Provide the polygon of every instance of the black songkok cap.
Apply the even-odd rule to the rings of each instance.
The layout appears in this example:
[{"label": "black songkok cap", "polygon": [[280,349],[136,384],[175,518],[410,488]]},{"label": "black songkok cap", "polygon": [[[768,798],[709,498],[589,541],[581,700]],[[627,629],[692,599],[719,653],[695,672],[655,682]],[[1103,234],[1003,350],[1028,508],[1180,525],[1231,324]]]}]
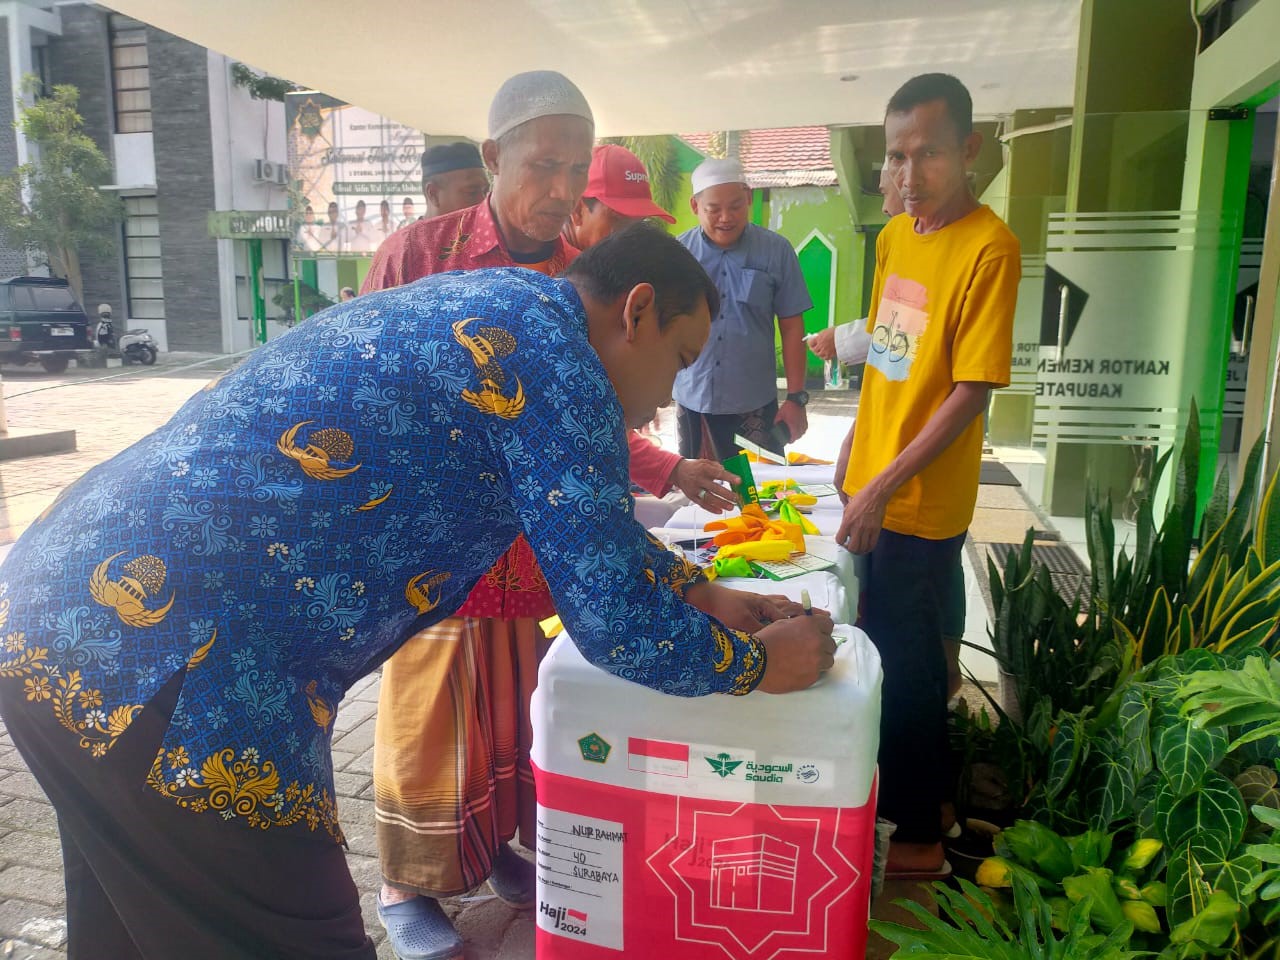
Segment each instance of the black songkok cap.
[{"label": "black songkok cap", "polygon": [[472,143],[460,141],[454,143],[434,146],[425,151],[422,157],[422,175],[425,180],[437,175],[461,169],[480,168],[484,166],[479,150]]}]

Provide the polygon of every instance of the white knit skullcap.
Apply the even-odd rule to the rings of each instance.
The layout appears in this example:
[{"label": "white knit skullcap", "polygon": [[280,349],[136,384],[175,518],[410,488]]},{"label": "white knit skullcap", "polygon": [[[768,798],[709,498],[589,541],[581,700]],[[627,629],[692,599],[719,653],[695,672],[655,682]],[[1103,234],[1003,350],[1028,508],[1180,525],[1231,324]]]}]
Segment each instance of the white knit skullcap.
[{"label": "white knit skullcap", "polygon": [[554,71],[531,71],[518,74],[506,80],[495,96],[491,104],[488,120],[489,137],[496,140],[521,124],[540,117],[556,115],[567,115],[581,117],[594,126],[593,115],[583,93],[566,76]]},{"label": "white knit skullcap", "polygon": [[729,158],[725,159],[710,158],[705,160],[695,168],[691,175],[692,192],[695,196],[708,188],[724,184],[737,183],[746,184],[746,177],[741,163],[736,159]]}]

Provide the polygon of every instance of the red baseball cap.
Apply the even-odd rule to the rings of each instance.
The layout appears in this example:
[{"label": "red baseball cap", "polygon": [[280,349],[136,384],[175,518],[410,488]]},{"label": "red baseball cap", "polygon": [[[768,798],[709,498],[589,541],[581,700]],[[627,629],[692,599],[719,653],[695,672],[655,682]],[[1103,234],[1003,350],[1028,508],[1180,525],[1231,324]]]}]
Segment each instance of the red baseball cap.
[{"label": "red baseball cap", "polygon": [[598,200],[620,215],[630,217],[656,217],[673,224],[676,219],[653,201],[649,184],[649,177],[643,164],[632,152],[619,145],[602,145],[594,148],[587,186],[582,196]]}]

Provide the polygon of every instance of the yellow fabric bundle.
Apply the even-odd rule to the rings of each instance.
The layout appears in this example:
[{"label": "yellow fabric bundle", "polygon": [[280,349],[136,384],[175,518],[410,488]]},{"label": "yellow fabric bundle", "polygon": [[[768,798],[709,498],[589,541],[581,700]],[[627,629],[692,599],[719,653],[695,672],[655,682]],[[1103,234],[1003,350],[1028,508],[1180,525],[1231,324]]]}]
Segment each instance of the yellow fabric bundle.
[{"label": "yellow fabric bundle", "polygon": [[[770,520],[758,504],[749,504],[742,509],[741,516],[708,522],[704,528],[707,532],[718,531],[713,539],[716,546],[723,547],[751,543],[779,542],[787,545],[787,552],[806,552],[803,525],[784,520]],[[753,555],[751,559],[776,559],[771,557]]]},{"label": "yellow fabric bundle", "polygon": [[788,560],[794,550],[790,541],[775,539],[743,542],[725,545],[718,550],[716,557],[717,563],[722,559],[741,558],[749,560],[778,561]]}]

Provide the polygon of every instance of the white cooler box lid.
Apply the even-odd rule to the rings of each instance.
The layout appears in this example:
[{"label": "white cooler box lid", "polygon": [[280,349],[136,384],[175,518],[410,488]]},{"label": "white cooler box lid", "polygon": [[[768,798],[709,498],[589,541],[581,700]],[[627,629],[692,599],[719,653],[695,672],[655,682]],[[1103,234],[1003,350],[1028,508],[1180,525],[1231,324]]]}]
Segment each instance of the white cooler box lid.
[{"label": "white cooler box lid", "polygon": [[611,675],[587,662],[566,634],[557,639],[542,662],[532,704],[534,762],[542,771],[613,786],[669,794],[793,806],[859,807],[868,801],[874,778],[879,735],[881,666],[877,651],[862,630],[839,624],[836,635],[845,639],[838,649],[834,668],[808,690],[780,696],[754,692],[741,698],[721,694],[688,699],[664,694]]}]

